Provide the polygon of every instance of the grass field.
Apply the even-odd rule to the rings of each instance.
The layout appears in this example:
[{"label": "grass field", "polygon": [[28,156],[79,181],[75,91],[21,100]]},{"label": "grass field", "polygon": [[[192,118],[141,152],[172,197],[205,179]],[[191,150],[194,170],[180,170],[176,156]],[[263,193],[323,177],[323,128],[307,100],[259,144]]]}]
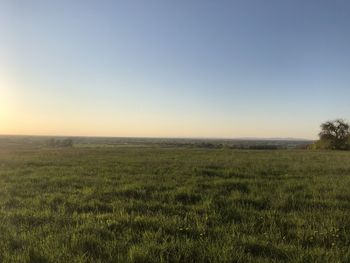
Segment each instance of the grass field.
[{"label": "grass field", "polygon": [[276,150],[266,151],[172,147],[151,146],[144,147],[100,147],[70,148],[0,147],[0,262],[282,262],[350,262],[350,152],[337,152],[294,150]]}]

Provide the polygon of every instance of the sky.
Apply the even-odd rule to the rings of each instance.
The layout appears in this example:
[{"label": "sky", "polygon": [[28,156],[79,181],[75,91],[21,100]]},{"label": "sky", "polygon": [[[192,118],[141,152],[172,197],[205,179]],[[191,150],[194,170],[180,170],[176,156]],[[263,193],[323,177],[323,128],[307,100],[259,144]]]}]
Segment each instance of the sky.
[{"label": "sky", "polygon": [[162,137],[199,137],[222,138],[259,137],[267,138],[286,137],[313,139],[317,137],[320,124],[324,121],[336,118],[350,119],[350,1],[344,0],[176,0],[126,0],[122,1],[96,0],[0,0],[0,134],[85,136]]}]

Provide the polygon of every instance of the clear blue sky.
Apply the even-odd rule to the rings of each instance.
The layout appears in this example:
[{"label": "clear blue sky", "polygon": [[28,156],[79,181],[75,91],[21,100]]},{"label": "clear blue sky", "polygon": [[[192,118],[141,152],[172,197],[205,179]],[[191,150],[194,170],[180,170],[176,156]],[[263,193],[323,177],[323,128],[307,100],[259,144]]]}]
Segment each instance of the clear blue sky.
[{"label": "clear blue sky", "polygon": [[94,0],[31,1],[1,0],[0,8],[0,134],[43,134],[119,136],[204,137],[292,137],[315,138],[321,122],[333,118],[350,119],[350,1],[330,0],[240,0],[215,1],[209,0],[150,0],[100,1]]}]

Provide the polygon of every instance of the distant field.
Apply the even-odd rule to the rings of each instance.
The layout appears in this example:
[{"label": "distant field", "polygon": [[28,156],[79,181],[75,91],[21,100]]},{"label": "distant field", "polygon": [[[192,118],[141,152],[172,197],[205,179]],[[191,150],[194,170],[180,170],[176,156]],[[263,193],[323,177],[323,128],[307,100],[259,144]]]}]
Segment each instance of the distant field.
[{"label": "distant field", "polygon": [[115,147],[99,147],[95,141],[88,147],[58,148],[38,147],[35,140],[30,143],[6,139],[0,146],[0,262],[284,262],[350,262],[350,152],[337,152],[294,150],[238,150],[225,147],[210,149],[193,145],[149,144],[145,147],[122,145]]}]

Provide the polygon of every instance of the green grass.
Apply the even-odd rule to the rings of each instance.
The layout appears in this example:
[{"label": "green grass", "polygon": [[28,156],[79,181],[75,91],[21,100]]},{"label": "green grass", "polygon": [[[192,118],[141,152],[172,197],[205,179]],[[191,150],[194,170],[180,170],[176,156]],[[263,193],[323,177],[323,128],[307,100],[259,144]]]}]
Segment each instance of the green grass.
[{"label": "green grass", "polygon": [[350,262],[350,152],[325,152],[294,150],[268,151],[252,151],[221,149],[172,148],[152,147],[116,147],[56,149],[0,148],[0,262],[319,262]]}]

